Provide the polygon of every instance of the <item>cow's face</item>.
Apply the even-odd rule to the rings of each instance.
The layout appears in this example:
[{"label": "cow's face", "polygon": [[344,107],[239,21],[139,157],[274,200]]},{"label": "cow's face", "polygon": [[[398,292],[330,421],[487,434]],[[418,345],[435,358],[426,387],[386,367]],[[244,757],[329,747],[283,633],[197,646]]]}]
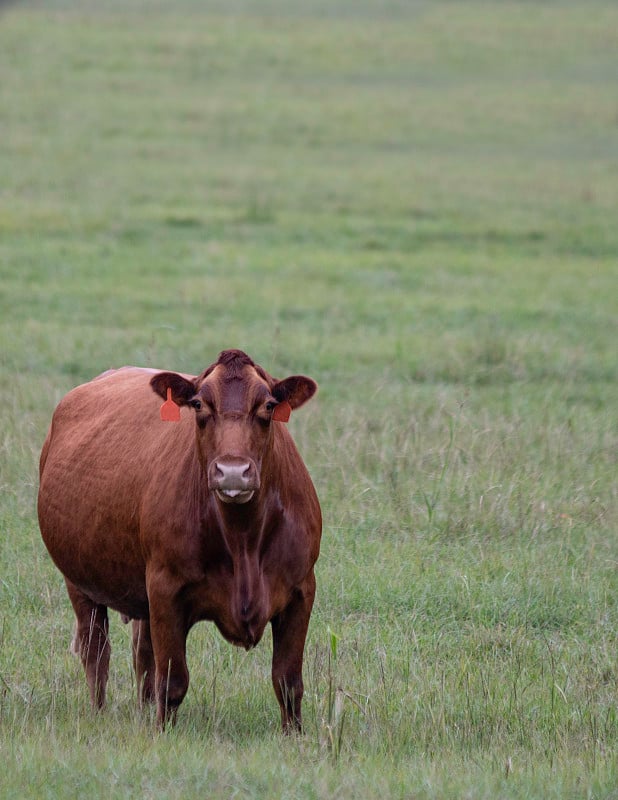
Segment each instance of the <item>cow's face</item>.
[{"label": "cow's face", "polygon": [[274,426],[286,419],[290,410],[299,407],[313,396],[318,386],[313,380],[304,376],[293,376],[281,381],[275,380],[245,354],[235,349],[220,353],[219,360],[193,381],[176,373],[160,372],[151,379],[151,387],[164,399],[169,388],[173,401],[178,405],[188,405],[194,408],[201,461],[205,467],[209,489],[225,504],[243,504],[248,502],[260,491],[263,461],[270,448]]}]

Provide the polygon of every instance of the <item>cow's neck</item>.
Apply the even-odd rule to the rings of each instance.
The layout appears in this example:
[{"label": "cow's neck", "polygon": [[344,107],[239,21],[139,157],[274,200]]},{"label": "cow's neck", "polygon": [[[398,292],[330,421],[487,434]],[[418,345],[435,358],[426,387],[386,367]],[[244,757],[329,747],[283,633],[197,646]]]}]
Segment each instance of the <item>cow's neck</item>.
[{"label": "cow's neck", "polygon": [[278,515],[271,498],[266,497],[266,493],[260,492],[257,497],[245,504],[241,505],[225,504],[213,498],[213,502],[217,504],[217,511],[221,535],[233,561],[248,554],[258,555],[264,546],[276,522]]}]

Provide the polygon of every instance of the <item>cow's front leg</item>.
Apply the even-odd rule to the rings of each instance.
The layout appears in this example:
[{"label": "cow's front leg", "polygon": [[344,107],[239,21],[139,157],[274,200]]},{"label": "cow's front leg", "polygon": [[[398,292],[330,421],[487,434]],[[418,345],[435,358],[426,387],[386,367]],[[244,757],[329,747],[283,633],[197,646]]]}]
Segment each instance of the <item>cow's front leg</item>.
[{"label": "cow's front leg", "polygon": [[272,674],[273,685],[280,707],[283,732],[301,731],[302,727],[301,705],[304,689],[302,675],[304,648],[307,631],[315,594],[315,580],[313,570],[303,586],[296,590],[290,603],[281,613],[272,619],[273,647]]},{"label": "cow's front leg", "polygon": [[167,580],[160,573],[155,576],[147,576],[147,585],[150,613],[150,632],[154,656],[155,670],[154,692],[157,705],[157,723],[162,730],[168,722],[175,723],[177,710],[185,696],[189,685],[189,674],[186,662],[186,639],[188,631],[184,610],[178,598],[179,592],[173,589],[173,582]]}]

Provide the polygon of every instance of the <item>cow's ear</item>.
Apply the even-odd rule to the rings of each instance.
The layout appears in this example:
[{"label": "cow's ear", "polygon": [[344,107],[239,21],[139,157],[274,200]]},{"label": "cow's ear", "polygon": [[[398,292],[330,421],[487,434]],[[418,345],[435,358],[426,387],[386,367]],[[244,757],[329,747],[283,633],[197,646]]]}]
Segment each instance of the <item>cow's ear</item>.
[{"label": "cow's ear", "polygon": [[273,396],[280,402],[288,402],[292,410],[301,406],[310,399],[317,392],[317,383],[311,379],[305,376],[300,375],[289,377],[276,383],[272,389]]},{"label": "cow's ear", "polygon": [[186,405],[194,396],[196,392],[196,387],[195,383],[174,372],[160,372],[153,376],[149,382],[154,392],[166,400],[167,394],[167,390],[171,388],[171,399],[179,406]]}]

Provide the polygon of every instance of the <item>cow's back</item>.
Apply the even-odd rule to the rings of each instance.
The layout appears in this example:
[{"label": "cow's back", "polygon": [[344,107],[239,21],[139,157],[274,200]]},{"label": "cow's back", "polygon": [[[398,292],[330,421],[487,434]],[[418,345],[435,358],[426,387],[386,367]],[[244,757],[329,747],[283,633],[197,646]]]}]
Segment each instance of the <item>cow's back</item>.
[{"label": "cow's back", "polygon": [[[64,575],[98,601],[132,615],[145,609],[144,562],[144,543],[140,531],[143,503],[151,496],[163,504],[170,489],[164,482],[171,472],[166,465],[177,463],[183,453],[192,452],[193,421],[189,410],[183,410],[180,423],[172,425],[161,422],[158,410],[161,402],[150,389],[149,381],[156,370],[124,368],[109,372],[69,392],[57,406],[41,455],[38,511],[42,536],[52,557]],[[115,603],[116,596],[127,600]]]}]

